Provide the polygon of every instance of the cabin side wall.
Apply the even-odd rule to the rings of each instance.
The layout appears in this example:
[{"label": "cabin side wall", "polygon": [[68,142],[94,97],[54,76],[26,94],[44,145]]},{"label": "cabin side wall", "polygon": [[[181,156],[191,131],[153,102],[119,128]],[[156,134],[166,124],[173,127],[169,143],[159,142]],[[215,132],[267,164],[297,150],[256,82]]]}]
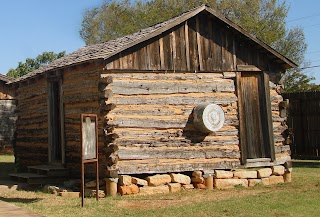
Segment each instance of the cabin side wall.
[{"label": "cabin side wall", "polygon": [[[200,170],[211,171],[215,169],[228,169],[246,167],[240,164],[239,131],[239,126],[237,97],[235,88],[235,73],[231,72],[211,73],[114,73],[102,74],[102,78],[112,78],[112,83],[107,86],[106,91],[114,95],[105,102],[109,105],[113,104],[117,106],[108,113],[105,120],[108,133],[113,138],[109,146],[116,150],[117,160],[114,160],[115,156],[108,158],[114,162],[119,174],[155,173],[178,172]],[[207,134],[201,133],[193,127],[193,108],[202,103],[214,103],[222,106],[225,113],[225,124],[219,131]],[[283,99],[277,92],[278,86],[270,82],[270,89],[275,146],[276,160],[273,165],[282,164],[290,159],[290,151],[289,146],[284,144],[283,132],[286,128],[285,118],[279,118],[279,104]]]},{"label": "cabin side wall", "polygon": [[18,118],[16,126],[16,143],[15,152],[16,162],[23,168],[30,165],[35,165],[46,164],[48,161],[48,108],[48,94],[47,81],[44,77],[31,81],[28,83],[21,83],[16,92],[17,106],[17,112]]},{"label": "cabin side wall", "polygon": [[[126,73],[106,74],[114,79],[108,87],[112,91],[113,97],[108,101],[116,105],[115,109],[111,110],[106,117],[108,127],[114,127],[113,133],[119,137],[112,143],[119,148],[118,154],[119,160],[117,164],[120,174],[169,172],[200,170],[215,168],[225,168],[236,167],[239,163],[240,156],[238,134],[237,100],[234,83],[235,73],[224,73],[144,73]],[[226,116],[226,121],[223,128],[217,132],[206,134],[198,132],[192,125],[192,112],[194,107],[202,103],[215,103],[222,106]]]}]

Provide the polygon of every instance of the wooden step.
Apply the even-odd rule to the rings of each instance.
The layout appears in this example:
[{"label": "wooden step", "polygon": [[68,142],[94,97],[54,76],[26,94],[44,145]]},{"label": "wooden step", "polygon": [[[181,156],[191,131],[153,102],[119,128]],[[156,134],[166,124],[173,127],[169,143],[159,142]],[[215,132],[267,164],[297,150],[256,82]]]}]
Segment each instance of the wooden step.
[{"label": "wooden step", "polygon": [[44,175],[50,177],[65,177],[69,176],[69,169],[67,169],[61,166],[51,165],[39,165],[35,166],[28,166],[28,171],[31,173],[35,173],[40,175]]},{"label": "wooden step", "polygon": [[36,174],[32,173],[12,173],[14,174],[9,174],[9,175],[12,179],[16,181],[21,182],[27,183],[31,185],[44,184],[45,184],[49,181],[47,176],[43,175]]}]

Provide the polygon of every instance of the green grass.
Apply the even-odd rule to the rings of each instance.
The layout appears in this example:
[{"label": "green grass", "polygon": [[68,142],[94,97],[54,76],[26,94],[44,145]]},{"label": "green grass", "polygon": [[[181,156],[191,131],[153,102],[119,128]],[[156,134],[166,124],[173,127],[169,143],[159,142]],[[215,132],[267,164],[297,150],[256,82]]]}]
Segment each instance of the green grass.
[{"label": "green grass", "polygon": [[98,202],[93,199],[85,199],[85,208],[80,208],[81,200],[78,198],[64,198],[38,192],[14,191],[10,190],[0,191],[0,199],[48,216],[131,216],[175,216],[179,217],[194,216],[200,217],[211,216],[276,216],[318,216],[320,212],[320,161],[294,161],[293,182],[271,186],[259,186],[252,188],[238,188],[227,190],[200,190],[184,191],[179,193],[163,195],[141,196],[118,196],[114,198],[108,198],[102,199]]}]

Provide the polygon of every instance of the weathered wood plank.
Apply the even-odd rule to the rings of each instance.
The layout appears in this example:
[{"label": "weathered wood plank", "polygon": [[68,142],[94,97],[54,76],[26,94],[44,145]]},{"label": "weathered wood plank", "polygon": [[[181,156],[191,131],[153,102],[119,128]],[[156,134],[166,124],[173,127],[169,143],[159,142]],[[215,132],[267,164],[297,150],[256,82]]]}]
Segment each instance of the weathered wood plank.
[{"label": "weathered wood plank", "polygon": [[172,69],[175,71],[178,67],[179,69],[179,66],[177,54],[177,47],[176,43],[177,45],[176,39],[177,41],[176,37],[177,38],[175,30],[174,32],[173,30],[170,34],[171,47],[172,57]]},{"label": "weathered wood plank", "polygon": [[197,44],[197,40],[196,23],[196,19],[194,18],[189,20],[188,19],[188,23],[189,29],[188,27],[189,35],[189,43],[190,61],[190,70],[193,71],[198,71],[200,70],[199,65],[198,53]]},{"label": "weathered wood plank", "polygon": [[[218,24],[213,21],[212,22],[212,23],[213,26],[210,34],[212,35],[212,39],[210,41],[210,47],[212,51],[213,58],[213,62],[212,69],[215,70],[221,70],[222,68],[222,45],[220,33],[220,28]],[[216,24],[213,25],[213,22],[214,23]]]},{"label": "weathered wood plank", "polygon": [[173,64],[172,47],[172,43],[171,39],[170,34],[167,34],[163,36],[163,44],[164,60],[164,65],[166,70],[173,70]]},{"label": "weathered wood plank", "polygon": [[197,50],[199,62],[199,67],[200,71],[203,71],[205,69],[204,58],[202,47],[202,36],[200,34],[200,23],[199,19],[200,19],[198,15],[196,18],[196,33],[197,45],[197,49],[199,50]]},{"label": "weathered wood plank", "polygon": [[151,70],[155,70],[160,69],[160,49],[159,40],[156,40],[148,45],[147,46],[147,56],[149,64]]},{"label": "weathered wood plank", "polygon": [[185,34],[185,38],[186,52],[186,66],[188,71],[192,70],[191,69],[190,62],[190,48],[189,33],[189,25],[188,21],[185,21],[184,30]]}]

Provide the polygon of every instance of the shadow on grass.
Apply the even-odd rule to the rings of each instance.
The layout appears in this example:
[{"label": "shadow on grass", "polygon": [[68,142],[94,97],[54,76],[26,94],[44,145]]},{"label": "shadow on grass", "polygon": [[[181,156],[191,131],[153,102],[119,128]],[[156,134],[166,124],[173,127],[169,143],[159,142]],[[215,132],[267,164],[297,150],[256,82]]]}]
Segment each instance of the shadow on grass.
[{"label": "shadow on grass", "polygon": [[14,173],[15,171],[15,167],[14,163],[8,162],[0,162],[0,171],[1,171],[0,175],[0,179],[8,180],[9,179],[9,175],[7,174]]},{"label": "shadow on grass", "polygon": [[37,202],[43,199],[37,198],[10,198],[0,197],[0,200],[5,202],[12,203],[27,203],[25,204]]},{"label": "shadow on grass", "polygon": [[320,161],[304,161],[296,160],[291,163],[293,163],[293,167],[308,168],[320,168]]}]

